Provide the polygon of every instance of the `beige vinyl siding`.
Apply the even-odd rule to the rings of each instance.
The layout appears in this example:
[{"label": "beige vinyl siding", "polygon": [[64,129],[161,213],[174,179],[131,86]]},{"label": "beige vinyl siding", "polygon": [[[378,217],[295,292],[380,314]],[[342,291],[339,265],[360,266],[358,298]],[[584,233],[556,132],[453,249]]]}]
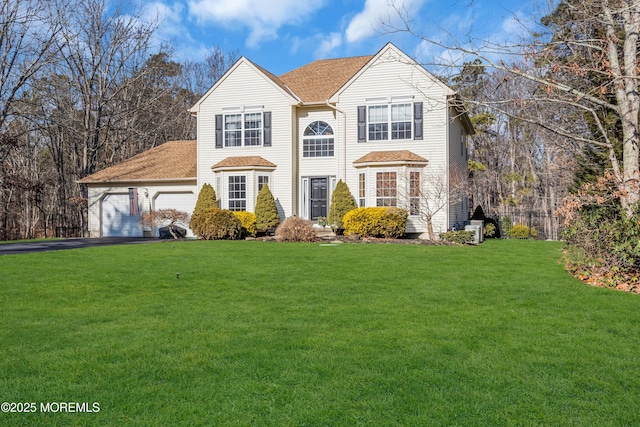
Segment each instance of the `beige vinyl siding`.
[{"label": "beige vinyl siding", "polygon": [[[89,237],[101,237],[102,223],[101,203],[106,195],[117,194],[128,194],[128,188],[137,188],[138,192],[138,196],[142,214],[154,209],[153,202],[160,194],[175,193],[192,193],[197,196],[197,189],[195,183],[188,183],[184,184],[174,183],[140,182],[133,183],[125,183],[109,185],[88,185],[88,225]],[[177,209],[185,211],[191,215],[195,206],[195,196],[194,198],[194,206],[188,206],[174,207]],[[192,236],[190,229],[187,235]]]},{"label": "beige vinyl siding", "polygon": [[[359,173],[367,172],[366,191],[367,206],[375,206],[375,168],[355,168],[352,162],[372,151],[408,150],[427,159],[429,163],[420,173],[429,174],[439,171],[446,174],[447,160],[447,131],[448,121],[445,88],[438,82],[434,82],[431,76],[404,60],[400,60],[397,56],[391,54],[382,56],[344,90],[339,97],[338,108],[347,113],[346,128],[347,151],[346,156],[346,181],[352,193],[357,196]],[[423,140],[394,140],[357,143],[357,106],[367,105],[367,99],[376,98],[398,97],[413,96],[412,102],[423,102]],[[434,220],[434,227],[437,232],[446,230],[447,213],[445,208]],[[417,218],[412,217],[408,225],[408,232],[425,232],[427,227]]]},{"label": "beige vinyl siding", "polygon": [[[341,136],[338,119],[343,120],[340,116],[336,117],[336,112],[328,107],[303,109],[298,109],[297,116],[297,132],[298,136],[297,151],[299,162],[299,176],[338,176],[339,160],[342,155]],[[327,123],[331,126],[334,133],[333,137],[334,141],[334,155],[329,157],[303,157],[303,146],[304,132],[308,125],[316,121],[322,121]]]},{"label": "beige vinyl siding", "polygon": [[[453,179],[456,170],[466,172],[468,168],[467,161],[466,133],[460,120],[455,120],[451,122],[449,137],[449,168],[451,172],[451,178]],[[449,204],[449,227],[453,227],[455,224],[462,225],[468,218],[468,202],[462,201],[463,202]],[[452,109],[450,113],[452,117],[456,117],[458,113]]]},{"label": "beige vinyl siding", "polygon": [[[292,144],[292,100],[265,75],[249,63],[241,60],[235,69],[201,102],[198,114],[198,189],[205,183],[209,183],[215,187],[216,178],[211,166],[230,156],[260,156],[278,166],[271,174],[270,189],[286,217],[293,213],[292,177],[293,173]],[[215,114],[225,114],[225,109],[244,107],[262,106],[261,111],[271,112],[272,122],[272,147],[233,147],[215,148]],[[255,203],[254,185],[247,185],[248,198],[247,209]],[[222,206],[226,207],[227,180],[224,178],[223,193],[217,196],[222,200]],[[232,172],[225,172],[225,177],[229,176]],[[236,174],[247,174],[246,170]]]}]

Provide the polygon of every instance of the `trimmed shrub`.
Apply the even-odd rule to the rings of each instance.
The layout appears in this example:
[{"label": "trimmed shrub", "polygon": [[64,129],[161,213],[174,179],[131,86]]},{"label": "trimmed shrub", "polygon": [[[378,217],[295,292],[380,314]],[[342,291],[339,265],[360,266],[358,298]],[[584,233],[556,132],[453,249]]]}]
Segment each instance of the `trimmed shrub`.
[{"label": "trimmed shrub", "polygon": [[317,238],[311,221],[298,217],[293,216],[285,219],[277,228],[275,232],[275,236],[276,240],[286,242],[309,242],[316,241]]},{"label": "trimmed shrub", "polygon": [[266,231],[270,228],[275,227],[280,223],[280,219],[274,197],[273,196],[267,184],[265,184],[260,191],[257,197],[255,209],[256,221],[255,228],[256,226],[257,231]]},{"label": "trimmed shrub", "polygon": [[344,232],[346,235],[355,234],[361,237],[374,237],[397,238],[404,236],[406,229],[408,214],[407,210],[391,207],[365,207],[352,210],[345,214],[343,221],[344,223]]},{"label": "trimmed shrub", "polygon": [[356,203],[346,183],[341,180],[339,180],[332,194],[328,218],[328,222],[334,231],[344,229],[343,218],[346,213],[357,208]]},{"label": "trimmed shrub", "polygon": [[252,237],[256,236],[257,231],[256,228],[256,215],[253,213],[245,211],[234,211],[233,213],[240,221],[243,230],[243,235]]},{"label": "trimmed shrub", "polygon": [[232,211],[215,208],[209,208],[202,211],[194,213],[191,222],[196,224],[196,228],[191,227],[194,232],[199,238],[207,240],[233,240],[240,239],[243,235],[241,222]]},{"label": "trimmed shrub", "polygon": [[519,239],[527,239],[530,237],[536,237],[537,233],[535,229],[531,228],[531,230],[528,226],[521,224],[515,224],[510,228],[509,233],[510,238]]},{"label": "trimmed shrub", "polygon": [[492,238],[496,236],[497,229],[495,225],[492,223],[487,223],[485,227],[485,237],[487,237]]},{"label": "trimmed shrub", "polygon": [[475,231],[447,231],[449,232],[444,232],[440,234],[440,238],[445,241],[458,244],[469,244],[474,243],[475,237]]},{"label": "trimmed shrub", "polygon": [[194,209],[194,213],[202,211],[209,208],[217,207],[216,195],[215,191],[211,185],[207,183],[204,183],[199,193],[197,201]]}]

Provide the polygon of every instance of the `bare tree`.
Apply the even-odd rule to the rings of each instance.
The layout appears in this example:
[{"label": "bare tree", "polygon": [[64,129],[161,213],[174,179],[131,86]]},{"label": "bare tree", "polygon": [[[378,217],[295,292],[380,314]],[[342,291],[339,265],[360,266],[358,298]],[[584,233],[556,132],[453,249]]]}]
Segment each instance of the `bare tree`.
[{"label": "bare tree", "polygon": [[423,221],[426,226],[429,240],[438,240],[433,227],[435,217],[446,211],[451,214],[455,209],[460,209],[468,196],[468,172],[452,165],[448,171],[441,169],[408,170],[400,176],[402,181],[398,187],[402,195],[401,200],[410,215],[417,216]]},{"label": "bare tree", "polygon": [[60,46],[54,42],[62,27],[62,21],[61,10],[64,5],[59,2],[46,2],[35,0],[0,0],[0,133],[3,137],[1,141],[5,143],[10,140],[6,135],[9,129],[11,119],[15,113],[15,103],[22,91],[26,89],[34,76],[40,69],[53,61]]},{"label": "bare tree", "polygon": [[147,212],[143,214],[141,220],[141,224],[146,227],[167,227],[169,232],[174,239],[178,239],[180,237],[177,233],[176,226],[188,227],[190,216],[187,212],[179,211],[175,209],[160,209],[162,210]]},{"label": "bare tree", "polygon": [[[540,126],[565,140],[599,147],[607,151],[610,167],[621,195],[620,201],[628,216],[633,215],[633,206],[640,201],[640,179],[638,114],[640,110],[638,51],[637,47],[640,28],[640,3],[636,0],[606,0],[594,2],[585,2],[578,0],[564,0],[542,20],[543,26],[537,27],[526,41],[510,44],[497,44],[486,41],[479,43],[460,43],[454,40],[449,43],[429,38],[415,31],[409,18],[403,10],[397,9],[403,25],[399,26],[389,21],[382,23],[386,31],[400,31],[410,33],[425,43],[455,52],[468,60],[479,59],[478,65],[504,73],[504,81],[524,80],[533,84],[536,90],[499,100],[478,99],[474,101],[498,113],[514,117],[507,107],[514,105],[521,106],[516,116],[519,120]],[[606,121],[612,116],[620,124],[619,135]],[[616,140],[620,140],[622,150],[616,151]],[[447,66],[462,67],[455,63]]]}]

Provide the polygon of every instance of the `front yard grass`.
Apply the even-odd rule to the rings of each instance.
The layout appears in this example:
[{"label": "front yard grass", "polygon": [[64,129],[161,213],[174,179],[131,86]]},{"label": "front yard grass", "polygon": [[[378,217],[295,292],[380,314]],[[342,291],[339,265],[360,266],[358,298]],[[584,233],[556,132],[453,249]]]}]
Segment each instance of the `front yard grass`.
[{"label": "front yard grass", "polygon": [[640,425],[640,367],[637,361],[640,350],[640,296],[587,286],[569,276],[559,261],[562,245],[548,241],[488,241],[478,247],[346,244],[336,245],[193,241],[83,249],[0,257],[0,402],[62,402],[99,402],[99,413],[0,413],[0,425],[201,426],[219,425],[302,426],[382,425]]}]

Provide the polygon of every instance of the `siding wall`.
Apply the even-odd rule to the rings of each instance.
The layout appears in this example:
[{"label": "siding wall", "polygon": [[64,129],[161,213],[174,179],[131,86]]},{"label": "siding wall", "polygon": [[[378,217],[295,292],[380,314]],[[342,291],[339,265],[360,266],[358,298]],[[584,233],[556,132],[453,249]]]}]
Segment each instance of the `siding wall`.
[{"label": "siding wall", "polygon": [[[425,168],[420,170],[425,176],[436,173],[445,173],[447,165],[447,141],[448,117],[446,105],[445,89],[420,70],[408,63],[391,50],[383,56],[339,95],[338,108],[347,113],[346,130],[347,151],[346,156],[346,181],[354,196],[358,196],[358,173],[366,172],[366,206],[375,206],[375,172],[380,171],[394,170],[394,168],[362,168],[356,169],[353,164],[355,160],[373,151],[408,150],[427,159],[429,163]],[[357,143],[357,106],[367,105],[367,99],[393,96],[413,96],[413,102],[423,102],[423,140],[380,141]],[[447,209],[443,209],[434,219],[434,228],[436,233],[447,230]],[[408,232],[424,232],[427,228],[418,217],[409,217]]]},{"label": "siding wall", "polygon": [[[450,126],[449,141],[449,167],[452,187],[461,183],[453,182],[461,176],[456,177],[456,173],[467,173],[468,166],[467,136],[460,120],[453,120]],[[461,226],[469,217],[468,199],[465,199],[449,205],[449,229],[456,225]],[[451,109],[450,113],[451,117],[455,117],[459,114],[455,110]]]},{"label": "siding wall", "polygon": [[[217,193],[222,190],[217,196],[222,203],[222,207],[227,207],[228,188],[227,183],[228,176],[248,174],[247,185],[247,209],[252,210],[257,194],[248,190],[255,188],[249,170],[236,173],[228,172],[221,174],[221,188],[216,186],[216,176],[211,169],[213,165],[230,156],[260,156],[278,166],[271,174],[270,188],[283,214],[290,215],[292,211],[293,200],[292,195],[292,177],[294,173],[294,165],[292,157],[292,101],[283,91],[246,61],[242,59],[233,71],[217,84],[216,89],[205,98],[200,105],[197,124],[198,140],[198,191],[205,182],[213,185]],[[236,108],[241,106],[249,107],[262,106],[262,111],[270,111],[272,115],[272,147],[235,147],[215,148],[215,114],[224,114],[224,108]]]}]

